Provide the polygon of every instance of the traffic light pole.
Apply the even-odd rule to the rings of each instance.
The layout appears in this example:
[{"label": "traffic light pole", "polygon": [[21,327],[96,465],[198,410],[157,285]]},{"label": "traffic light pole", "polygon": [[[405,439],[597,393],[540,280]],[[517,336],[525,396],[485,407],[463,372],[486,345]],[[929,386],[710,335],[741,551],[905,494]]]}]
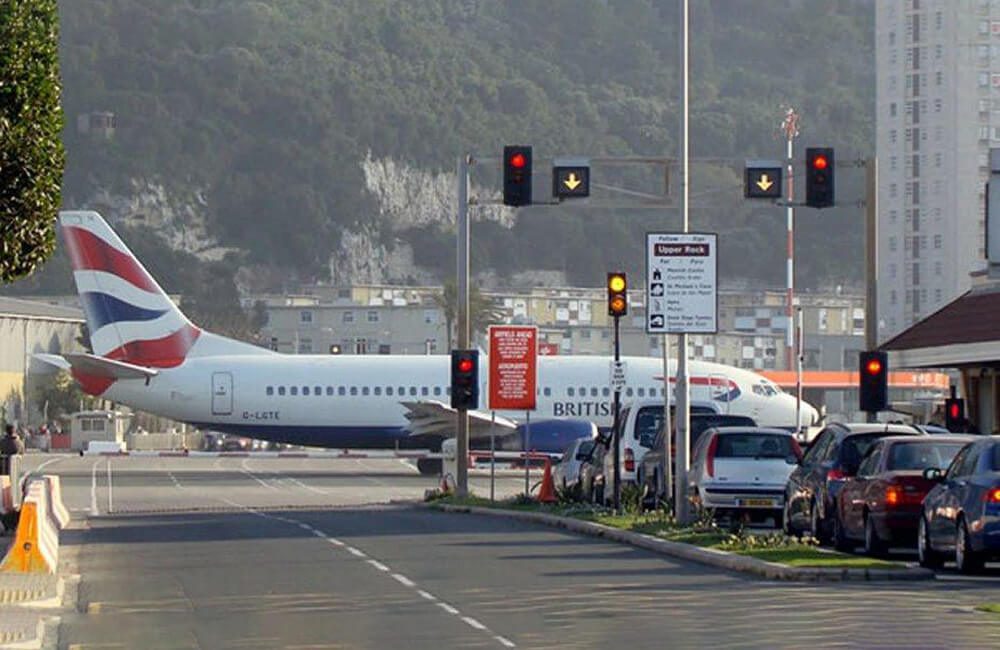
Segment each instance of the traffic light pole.
[{"label": "traffic light pole", "polygon": [[[878,239],[877,216],[878,212],[877,193],[878,175],[876,158],[872,157],[865,160],[864,164],[865,168],[866,193],[865,198],[865,220],[866,224],[865,243],[866,274],[865,325],[865,344],[866,350],[873,351],[878,347],[878,320],[877,307],[878,265]],[[877,422],[877,414],[873,412],[866,412],[866,418],[867,422]]]},{"label": "traffic light pole", "polygon": [[[469,246],[470,242],[468,210],[469,156],[464,154],[458,158],[457,169],[457,235],[458,239],[457,256],[457,348],[463,350],[469,349],[470,341],[469,312]],[[460,498],[468,495],[469,418],[467,409],[461,408],[457,410],[456,443],[456,493]]]},{"label": "traffic light pole", "polygon": [[[621,478],[620,467],[620,388],[616,386],[613,395],[613,505],[615,513],[620,512]],[[614,356],[615,368],[620,361],[620,316],[613,316],[614,332]]]}]

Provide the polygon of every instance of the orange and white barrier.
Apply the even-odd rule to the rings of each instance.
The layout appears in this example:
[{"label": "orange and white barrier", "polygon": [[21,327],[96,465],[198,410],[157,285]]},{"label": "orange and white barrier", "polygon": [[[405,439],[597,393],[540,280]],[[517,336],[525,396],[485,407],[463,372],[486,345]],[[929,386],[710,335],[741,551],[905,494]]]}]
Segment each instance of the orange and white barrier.
[{"label": "orange and white barrier", "polygon": [[61,498],[61,488],[58,477],[46,476],[32,480],[29,484],[22,503],[14,540],[7,554],[0,563],[0,572],[32,572],[55,573],[58,565],[58,538],[60,529],[68,523],[69,517]]}]

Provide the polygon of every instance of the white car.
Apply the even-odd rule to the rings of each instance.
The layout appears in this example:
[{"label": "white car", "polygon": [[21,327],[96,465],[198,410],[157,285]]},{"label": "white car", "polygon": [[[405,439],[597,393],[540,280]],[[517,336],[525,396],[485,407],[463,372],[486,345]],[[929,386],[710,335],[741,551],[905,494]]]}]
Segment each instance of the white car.
[{"label": "white car", "polygon": [[728,515],[744,519],[773,518],[775,525],[780,527],[783,508],[785,487],[789,477],[802,457],[802,451],[792,433],[779,429],[748,427],[721,427],[707,430],[699,439],[693,454],[689,476],[691,493],[702,509],[712,511],[717,515]]}]

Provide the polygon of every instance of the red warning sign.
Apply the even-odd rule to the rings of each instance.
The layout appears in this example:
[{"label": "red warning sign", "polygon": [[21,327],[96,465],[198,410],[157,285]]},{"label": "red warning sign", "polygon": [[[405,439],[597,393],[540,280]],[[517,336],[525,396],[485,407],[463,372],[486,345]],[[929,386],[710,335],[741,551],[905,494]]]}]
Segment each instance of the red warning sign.
[{"label": "red warning sign", "polygon": [[533,326],[510,326],[505,325],[489,327],[489,398],[488,402],[490,410],[536,410],[537,361],[538,329]]}]

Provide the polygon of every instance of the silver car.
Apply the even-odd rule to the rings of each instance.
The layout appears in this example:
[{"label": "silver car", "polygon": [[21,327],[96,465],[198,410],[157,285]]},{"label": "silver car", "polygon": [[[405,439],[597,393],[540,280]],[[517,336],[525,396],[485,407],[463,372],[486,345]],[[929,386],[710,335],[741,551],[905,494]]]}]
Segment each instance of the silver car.
[{"label": "silver car", "polygon": [[593,438],[580,438],[571,443],[563,452],[560,462],[553,467],[553,478],[555,485],[564,488],[573,487],[580,479],[580,471],[583,464],[590,458],[595,442]]}]

